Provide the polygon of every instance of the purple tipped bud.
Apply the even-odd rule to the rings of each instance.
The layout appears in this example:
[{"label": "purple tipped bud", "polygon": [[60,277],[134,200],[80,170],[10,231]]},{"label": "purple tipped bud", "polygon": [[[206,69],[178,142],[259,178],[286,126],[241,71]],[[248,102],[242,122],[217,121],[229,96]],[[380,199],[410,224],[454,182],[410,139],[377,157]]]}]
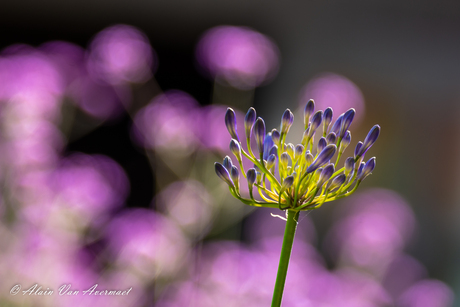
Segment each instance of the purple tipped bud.
[{"label": "purple tipped bud", "polygon": [[252,129],[256,119],[256,113],[255,109],[251,107],[248,111],[245,117],[244,121],[246,137],[249,138],[250,138]]},{"label": "purple tipped bud", "polygon": [[304,121],[305,127],[307,127],[310,120],[311,113],[312,115],[313,113],[315,108],[315,104],[313,99],[310,99],[307,103],[304,110]]},{"label": "purple tipped bud", "polygon": [[301,143],[304,144],[306,145],[304,146],[307,146],[307,142],[309,138],[310,127],[308,127],[304,132],[303,134]]},{"label": "purple tipped bud", "polygon": [[324,168],[318,168],[313,175],[313,181],[316,182],[318,181],[323,169]]},{"label": "purple tipped bud", "polygon": [[345,112],[342,120],[339,134],[339,138],[344,138],[346,132],[350,126],[353,120],[355,114],[355,110],[352,108]]},{"label": "purple tipped bud", "polygon": [[228,156],[226,156],[223,161],[223,166],[229,171],[230,171],[233,165],[231,158]]},{"label": "purple tipped bud", "polygon": [[295,151],[295,156],[296,158],[301,156],[304,150],[304,146],[300,144],[298,144],[297,146],[296,144]]},{"label": "purple tipped bud", "polygon": [[261,185],[262,181],[262,173],[260,172],[256,172],[256,183],[259,185]]},{"label": "purple tipped bud", "polygon": [[239,172],[236,166],[232,166],[230,173],[231,178],[234,183],[236,188],[239,189]]},{"label": "purple tipped bud", "polygon": [[341,127],[342,121],[344,114],[341,114],[336,120],[333,125],[330,131],[330,132],[334,132],[337,135],[339,132]]},{"label": "purple tipped bud", "polygon": [[229,108],[228,108],[226,113],[225,116],[225,123],[228,130],[232,138],[237,140],[238,142],[240,141],[237,132],[237,126],[235,113],[233,109]]},{"label": "purple tipped bud", "polygon": [[266,167],[269,171],[275,164],[276,160],[276,156],[275,154],[271,154],[268,158],[267,160]]},{"label": "purple tipped bud", "polygon": [[292,176],[287,176],[283,181],[283,183],[281,189],[282,190],[284,191],[285,190],[289,188],[293,185],[294,181],[294,176],[290,175]]},{"label": "purple tipped bud", "polygon": [[367,161],[367,162],[362,169],[361,172],[358,172],[357,180],[361,181],[365,179],[369,174],[371,174],[375,167],[376,163],[376,158],[374,157]]},{"label": "purple tipped bud", "polygon": [[340,144],[339,148],[339,152],[343,153],[344,150],[348,147],[351,142],[351,134],[349,130],[348,129]]},{"label": "purple tipped bud", "polygon": [[307,150],[306,154],[305,152],[306,165],[308,166],[312,164],[314,159],[313,155],[310,153],[311,152]]},{"label": "purple tipped bud", "polygon": [[294,151],[295,149],[293,144],[292,143],[288,143],[286,147],[286,150],[288,154],[290,157],[294,157]]},{"label": "purple tipped bud", "polygon": [[289,130],[292,125],[294,120],[294,116],[292,112],[288,109],[285,109],[287,110],[283,113],[281,121],[281,129],[280,127],[281,134],[287,134]]},{"label": "purple tipped bud", "polygon": [[358,157],[358,153],[359,153],[361,148],[363,144],[361,141],[359,141],[356,146],[355,149],[354,154],[354,158],[357,159]]},{"label": "purple tipped bud", "polygon": [[365,164],[364,162],[361,162],[358,169],[357,174],[357,178],[361,177],[362,172],[364,168]]},{"label": "purple tipped bud", "polygon": [[307,169],[307,173],[310,173],[316,170],[316,169],[329,162],[329,161],[334,155],[337,149],[336,145],[332,144],[330,144],[325,147],[320,153],[314,161]]},{"label": "purple tipped bud", "polygon": [[254,184],[256,180],[256,170],[253,168],[252,168],[247,171],[247,179],[248,185],[252,190],[252,187]]},{"label": "purple tipped bud", "polygon": [[344,166],[344,172],[347,177],[350,175],[354,168],[355,163],[354,158],[350,157],[346,159]]},{"label": "purple tipped bud", "polygon": [[364,155],[370,147],[374,144],[378,137],[380,133],[380,126],[378,125],[376,125],[372,127],[365,139],[357,155],[358,156],[360,157]]},{"label": "purple tipped bud", "polygon": [[336,135],[334,132],[331,132],[327,135],[326,140],[328,145],[331,144],[335,144],[337,140]]},{"label": "purple tipped bud", "polygon": [[320,125],[322,121],[323,111],[319,110],[321,111],[317,111],[313,116],[311,122],[310,130],[308,136],[311,137],[313,136],[317,129]]},{"label": "purple tipped bud", "polygon": [[283,152],[280,157],[280,162],[282,166],[286,169],[288,165],[289,161],[289,155],[285,152]]},{"label": "purple tipped bud", "polygon": [[325,138],[323,137],[322,136],[318,142],[317,148],[318,152],[320,152],[327,146],[327,142]]},{"label": "purple tipped bud", "polygon": [[339,175],[333,179],[328,189],[330,191],[336,188],[338,188],[344,184],[346,180],[346,178],[345,174],[341,174]]},{"label": "purple tipped bud", "polygon": [[254,125],[254,133],[259,152],[262,156],[264,147],[265,131],[265,124],[262,118],[259,117],[256,121]]},{"label": "purple tipped bud", "polygon": [[333,111],[332,108],[329,107],[324,111],[323,116],[323,120],[322,118],[323,126],[323,134],[326,135],[327,131],[332,120],[333,115]]},{"label": "purple tipped bud", "polygon": [[330,179],[333,174],[335,170],[334,165],[332,164],[330,164],[323,169],[317,182],[317,187],[318,189],[322,187],[324,183]]},{"label": "purple tipped bud", "polygon": [[274,143],[271,136],[271,133],[268,133],[265,137],[264,142],[263,159],[265,160],[268,158],[270,149],[274,146]]},{"label": "purple tipped bud", "polygon": [[272,133],[272,139],[275,144],[278,145],[280,140],[280,133],[277,131],[279,130],[273,129],[271,133]]},{"label": "purple tipped bud", "polygon": [[269,152],[269,155],[273,155],[272,154],[276,156],[278,155],[277,150],[278,152],[278,148],[275,144],[274,147],[273,145]]},{"label": "purple tipped bud", "polygon": [[231,178],[230,177],[229,173],[225,167],[221,164],[216,162],[215,165],[215,169],[216,173],[220,179],[221,178],[224,181],[231,187],[235,187],[233,182]]},{"label": "purple tipped bud", "polygon": [[238,159],[242,158],[241,157],[241,148],[238,142],[234,139],[232,139],[229,146],[230,150],[235,156]]}]

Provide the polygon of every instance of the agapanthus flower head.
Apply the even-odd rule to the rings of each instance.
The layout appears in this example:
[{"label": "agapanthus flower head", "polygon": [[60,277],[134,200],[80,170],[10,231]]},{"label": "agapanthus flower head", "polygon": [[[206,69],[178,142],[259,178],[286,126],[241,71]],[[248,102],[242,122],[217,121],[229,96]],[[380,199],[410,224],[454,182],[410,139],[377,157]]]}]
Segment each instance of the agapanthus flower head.
[{"label": "agapanthus flower head", "polygon": [[[236,122],[228,111],[225,117],[225,122],[232,137],[230,148],[239,163],[233,164],[230,158],[226,157],[223,164],[217,163],[215,165],[217,175],[228,184],[231,194],[244,203],[252,206],[278,208],[297,211],[317,209],[325,203],[351,195],[357,189],[360,184],[375,168],[375,157],[363,162],[364,155],[375,142],[380,132],[380,127],[376,124],[371,130],[363,142],[359,141],[351,157],[341,159],[342,154],[351,142],[351,132],[348,130],[355,115],[355,109],[350,109],[339,116],[331,127],[333,109],[327,108],[324,112],[320,109],[314,113],[314,101],[310,100],[305,109],[304,115],[305,123],[305,130],[300,144],[285,143],[287,134],[293,123],[294,117],[290,110],[285,111],[281,119],[280,132],[275,129],[266,131],[265,123],[261,117],[256,119],[256,111],[252,108],[248,111],[245,121],[246,140],[247,150],[245,150],[236,135]],[[239,176],[240,172],[247,179],[250,197],[246,198],[240,194],[239,185]],[[250,161],[255,167],[245,171],[243,167],[243,157]],[[254,155],[250,145],[253,136],[257,145],[258,155]],[[323,121],[321,135],[315,142],[315,134]],[[237,164],[242,169],[238,172]]]}]

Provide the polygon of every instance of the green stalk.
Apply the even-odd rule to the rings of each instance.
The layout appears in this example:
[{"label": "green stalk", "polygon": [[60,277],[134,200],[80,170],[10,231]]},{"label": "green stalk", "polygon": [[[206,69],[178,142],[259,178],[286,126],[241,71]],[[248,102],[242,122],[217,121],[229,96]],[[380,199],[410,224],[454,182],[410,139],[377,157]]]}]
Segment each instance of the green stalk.
[{"label": "green stalk", "polygon": [[271,307],[280,307],[281,305],[282,299],[288,267],[296,230],[299,216],[299,211],[288,210],[287,219],[283,241],[280,258],[278,270],[273,296]]}]

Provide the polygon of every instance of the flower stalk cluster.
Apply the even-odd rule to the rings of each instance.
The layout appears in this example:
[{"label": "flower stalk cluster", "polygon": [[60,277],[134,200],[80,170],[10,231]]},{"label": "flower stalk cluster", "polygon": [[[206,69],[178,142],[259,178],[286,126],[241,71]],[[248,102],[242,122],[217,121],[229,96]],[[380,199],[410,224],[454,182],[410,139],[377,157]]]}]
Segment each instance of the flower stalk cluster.
[{"label": "flower stalk cluster", "polygon": [[[348,196],[355,192],[362,181],[374,170],[376,161],[375,156],[365,161],[365,154],[378,138],[380,131],[380,125],[373,126],[364,140],[357,143],[353,156],[346,158],[341,167],[339,167],[342,155],[351,142],[351,134],[349,129],[355,114],[355,109],[350,109],[341,115],[332,123],[333,111],[330,107],[323,111],[315,111],[314,101],[310,100],[306,105],[304,111],[304,131],[302,139],[299,144],[286,143],[286,137],[294,121],[294,114],[288,109],[283,113],[279,130],[274,129],[267,133],[263,118],[257,118],[255,109],[250,108],[247,113],[244,122],[247,150],[244,150],[237,130],[236,116],[232,109],[228,108],[225,117],[225,123],[231,136],[230,149],[238,162],[239,168],[235,165],[229,156],[225,157],[223,164],[215,163],[215,169],[218,176],[228,184],[231,194],[245,204],[260,207],[268,207],[298,211],[315,209],[320,207],[325,203]],[[240,171],[247,180],[249,191],[249,198],[244,198],[240,192]],[[243,165],[243,156],[253,163],[254,167],[245,171]],[[251,146],[252,136],[257,146],[256,156]],[[253,197],[256,189],[260,199]]]}]

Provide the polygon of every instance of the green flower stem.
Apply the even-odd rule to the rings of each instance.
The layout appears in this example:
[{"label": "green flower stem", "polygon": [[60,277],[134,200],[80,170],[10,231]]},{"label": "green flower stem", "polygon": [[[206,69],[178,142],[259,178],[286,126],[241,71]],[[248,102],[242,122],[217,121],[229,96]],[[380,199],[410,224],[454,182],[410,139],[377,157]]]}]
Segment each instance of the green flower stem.
[{"label": "green flower stem", "polygon": [[271,307],[280,307],[281,305],[282,299],[288,267],[295,234],[297,226],[300,211],[288,210],[287,219],[283,241],[280,258],[278,270],[273,296]]}]

